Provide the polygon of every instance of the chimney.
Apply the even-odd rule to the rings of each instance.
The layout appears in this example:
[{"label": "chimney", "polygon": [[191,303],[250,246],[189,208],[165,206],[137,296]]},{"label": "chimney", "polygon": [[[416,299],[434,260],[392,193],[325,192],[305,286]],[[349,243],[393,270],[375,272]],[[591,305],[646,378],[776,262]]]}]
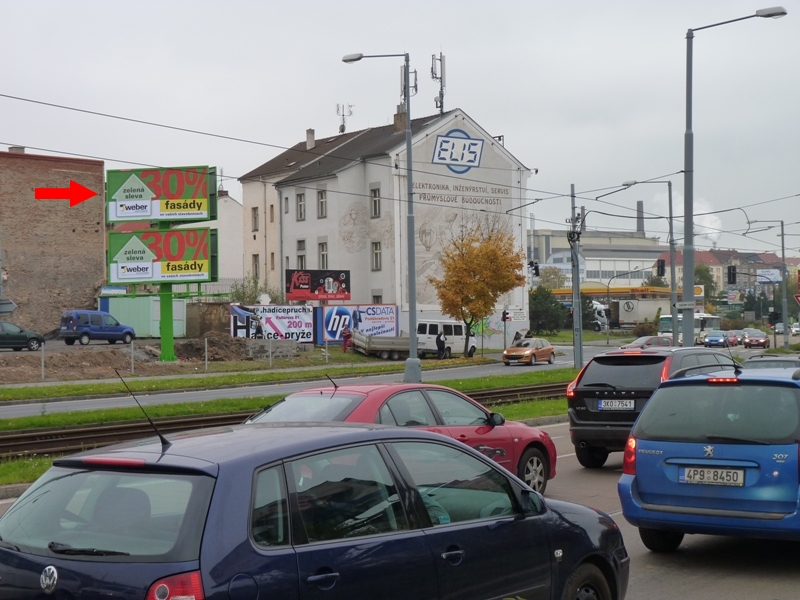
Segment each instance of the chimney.
[{"label": "chimney", "polygon": [[306,149],[309,150],[313,149],[315,146],[315,132],[313,128],[306,129]]},{"label": "chimney", "polygon": [[25,147],[19,146],[11,146],[7,149],[9,153],[22,154],[26,153],[25,152]]},{"label": "chimney", "polygon": [[398,104],[397,107],[397,111],[394,117],[394,131],[397,132],[401,131],[405,131],[407,126],[407,115],[404,104]]},{"label": "chimney", "polygon": [[636,224],[636,232],[637,234],[641,233],[643,235],[645,234],[644,223],[644,218],[643,201],[637,201]]}]

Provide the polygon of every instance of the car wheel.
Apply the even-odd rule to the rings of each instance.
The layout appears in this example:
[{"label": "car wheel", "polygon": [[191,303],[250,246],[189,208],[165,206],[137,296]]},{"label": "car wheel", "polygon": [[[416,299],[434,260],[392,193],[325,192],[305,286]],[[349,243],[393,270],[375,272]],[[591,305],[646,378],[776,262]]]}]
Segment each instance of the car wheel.
[{"label": "car wheel", "polygon": [[385,350],[378,353],[379,358],[383,359],[384,360],[388,360],[389,358],[389,351],[388,351]]},{"label": "car wheel", "polygon": [[534,366],[537,362],[536,355],[534,354],[531,355],[529,366]]},{"label": "car wheel", "polygon": [[580,448],[582,447],[576,447],[576,457],[581,465],[586,468],[601,468],[605,463],[608,457],[608,451],[601,449],[590,447]]},{"label": "car wheel", "polygon": [[518,465],[517,476],[537,492],[544,494],[547,485],[549,469],[545,458],[542,452],[536,448],[528,448],[523,454]]},{"label": "car wheel", "polygon": [[74,345],[75,341],[75,339],[73,338],[69,338],[64,340],[66,345],[70,345],[68,346]]},{"label": "car wheel", "polygon": [[684,537],[682,532],[644,528],[639,528],[639,534],[642,541],[646,548],[653,552],[660,553],[671,553],[678,549]]},{"label": "car wheel", "polygon": [[124,344],[129,344],[133,341],[133,336],[129,333],[125,333],[123,336],[122,340]]},{"label": "car wheel", "polygon": [[593,564],[585,563],[576,568],[566,581],[564,590],[561,596],[562,600],[611,600],[612,597],[609,585],[599,568]]},{"label": "car wheel", "polygon": [[400,352],[395,350],[396,351],[391,351],[389,356],[390,360],[395,361],[399,360],[400,358]]},{"label": "car wheel", "polygon": [[79,343],[82,345],[88,345],[90,340],[90,337],[88,333],[83,333],[79,338]]},{"label": "car wheel", "polygon": [[39,341],[38,339],[30,339],[27,344],[27,347],[29,351],[36,351],[40,349],[42,345]]},{"label": "car wheel", "polygon": [[505,362],[504,360],[504,364],[507,368],[508,367],[510,366],[510,362]]},{"label": "car wheel", "polygon": [[548,363],[552,365],[555,361],[555,356],[552,352],[548,360]]}]

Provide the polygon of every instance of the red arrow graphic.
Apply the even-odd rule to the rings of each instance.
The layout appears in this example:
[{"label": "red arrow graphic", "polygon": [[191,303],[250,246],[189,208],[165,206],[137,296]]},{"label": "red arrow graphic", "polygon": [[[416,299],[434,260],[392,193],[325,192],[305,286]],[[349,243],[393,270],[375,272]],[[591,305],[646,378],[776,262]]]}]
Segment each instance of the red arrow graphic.
[{"label": "red arrow graphic", "polygon": [[97,193],[71,180],[69,188],[35,188],[35,200],[69,200],[71,207],[81,203],[86,200],[97,195]]}]

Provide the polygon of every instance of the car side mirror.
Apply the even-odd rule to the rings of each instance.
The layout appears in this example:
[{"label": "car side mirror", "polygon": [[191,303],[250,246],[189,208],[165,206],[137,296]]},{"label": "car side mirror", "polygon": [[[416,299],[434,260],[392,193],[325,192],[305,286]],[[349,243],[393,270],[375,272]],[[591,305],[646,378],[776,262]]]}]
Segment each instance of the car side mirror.
[{"label": "car side mirror", "polygon": [[544,498],[537,492],[532,490],[524,489],[520,491],[519,499],[524,513],[537,515],[542,513],[545,507]]},{"label": "car side mirror", "polygon": [[499,426],[505,424],[505,417],[500,413],[496,413],[494,412],[489,414],[489,424],[493,426]]}]

